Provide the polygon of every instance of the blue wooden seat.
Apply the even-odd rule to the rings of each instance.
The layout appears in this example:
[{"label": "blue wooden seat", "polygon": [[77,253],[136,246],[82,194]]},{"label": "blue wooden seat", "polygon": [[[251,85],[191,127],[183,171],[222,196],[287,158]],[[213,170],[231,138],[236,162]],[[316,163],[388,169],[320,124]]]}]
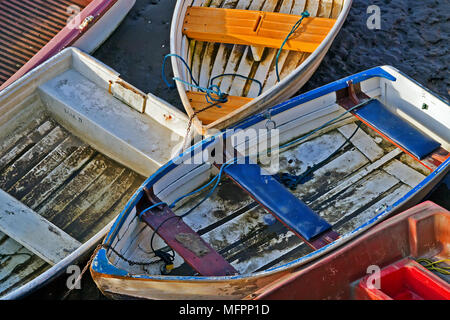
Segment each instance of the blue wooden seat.
[{"label": "blue wooden seat", "polygon": [[397,115],[384,105],[377,100],[373,100],[352,113],[371,126],[403,149],[416,157],[420,160],[424,159],[428,155],[440,147],[440,143],[436,141],[420,131]]},{"label": "blue wooden seat", "polygon": [[259,203],[287,227],[296,234],[307,241],[311,240],[330,230],[332,226],[324,220],[304,203],[290,192],[272,176],[268,174],[264,175],[260,166],[256,164],[233,164],[226,167],[223,172],[244,189]]}]

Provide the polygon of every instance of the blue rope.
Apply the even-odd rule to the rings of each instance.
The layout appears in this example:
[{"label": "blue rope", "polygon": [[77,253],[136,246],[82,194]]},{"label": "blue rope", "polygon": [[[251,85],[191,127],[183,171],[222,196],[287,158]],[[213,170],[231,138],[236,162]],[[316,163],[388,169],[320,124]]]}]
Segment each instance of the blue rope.
[{"label": "blue rope", "polygon": [[262,93],[262,84],[259,80],[234,73],[224,73],[226,74],[222,74],[212,77],[210,81],[210,84],[213,85],[213,81],[218,78],[221,77],[228,76],[232,76],[239,77],[245,79],[250,80],[257,83],[259,85],[259,89],[258,96]]},{"label": "blue rope", "polygon": [[301,15],[301,17],[294,25],[291,30],[286,37],[283,42],[280,48],[277,53],[275,63],[277,79],[278,82],[280,82],[280,79],[278,65],[279,56],[280,56],[282,49],[291,36],[297,31],[301,24],[304,18],[309,17],[310,15],[308,11],[304,11]]},{"label": "blue rope", "polygon": [[[169,206],[169,208],[173,208],[179,201],[185,198],[195,194],[203,190],[216,181],[213,187],[204,198],[204,199],[197,204],[186,213],[180,216],[181,218],[185,216],[196,208],[213,194],[219,183],[223,174],[223,170],[237,160],[236,158],[232,158],[226,162],[222,165],[218,174],[212,179],[207,183],[199,188],[191,192],[181,196],[174,200]],[[149,207],[145,209],[139,214],[139,218],[141,218],[143,214],[156,207],[160,205],[167,205],[167,202],[161,202],[154,204]]]},{"label": "blue rope", "polygon": [[159,202],[159,203],[154,204],[144,210],[139,214],[139,218],[142,218],[142,215],[148,211],[160,205],[164,205],[167,203],[163,202]]},{"label": "blue rope", "polygon": [[[200,86],[198,81],[194,77],[191,69],[185,60],[180,56],[176,54],[167,54],[164,58],[162,68],[162,77],[167,86],[172,89],[176,87],[175,85],[175,81],[178,81],[186,85],[197,89],[202,92],[206,93],[205,99],[209,103],[226,103],[228,100],[227,95],[221,91],[219,86],[213,83],[214,80],[220,77],[227,76],[234,76],[257,82],[260,88],[258,95],[260,95],[262,91],[262,83],[256,79],[251,78],[243,75],[237,74],[221,74],[214,77],[210,79],[210,84],[207,88]],[[169,83],[166,77],[165,72],[165,68],[167,59],[172,56],[180,59],[189,73],[192,83],[186,81],[177,77],[173,77],[174,84]],[[220,108],[222,106],[218,105],[216,106]],[[217,96],[218,98],[213,97]]]}]

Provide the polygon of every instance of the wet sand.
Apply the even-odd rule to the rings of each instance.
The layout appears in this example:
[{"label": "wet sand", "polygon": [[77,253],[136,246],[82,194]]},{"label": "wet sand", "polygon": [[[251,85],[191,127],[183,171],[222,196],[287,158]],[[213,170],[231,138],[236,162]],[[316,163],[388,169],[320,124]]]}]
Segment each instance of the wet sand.
[{"label": "wet sand", "polygon": [[[351,74],[379,65],[392,65],[447,100],[450,98],[450,79],[448,67],[450,63],[449,45],[450,25],[447,1],[429,0],[422,1],[402,0],[354,0],[348,19],[321,65],[308,83],[298,93],[304,92]],[[167,88],[161,78],[161,65],[164,55],[169,53],[169,37],[172,14],[176,0],[137,0],[135,6],[112,36],[95,52],[94,56],[120,73],[122,78],[145,92],[150,92],[168,101],[182,110],[182,106],[176,91]],[[63,275],[48,286],[31,295],[28,299],[61,299],[66,291],[66,275]],[[98,290],[87,272],[83,278],[81,290],[74,290],[67,299],[106,299]],[[428,198],[450,210],[450,174],[444,180]],[[381,30],[369,30],[365,24],[369,16],[366,12],[368,5],[378,5],[381,9]],[[86,261],[79,265],[84,267]]]}]

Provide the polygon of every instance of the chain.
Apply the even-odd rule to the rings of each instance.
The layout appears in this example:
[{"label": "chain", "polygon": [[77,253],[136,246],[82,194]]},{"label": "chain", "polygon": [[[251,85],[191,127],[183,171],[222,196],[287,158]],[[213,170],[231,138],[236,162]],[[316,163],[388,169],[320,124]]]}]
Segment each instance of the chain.
[{"label": "chain", "polygon": [[[216,102],[211,104],[202,109],[195,111],[190,117],[188,123],[187,129],[187,133],[186,133],[183,145],[183,150],[186,149],[186,146],[189,135],[194,118],[200,113],[209,109],[217,106],[221,103],[224,103],[224,101],[218,101]],[[226,103],[227,96],[225,93],[222,98],[223,100],[224,98]]]}]

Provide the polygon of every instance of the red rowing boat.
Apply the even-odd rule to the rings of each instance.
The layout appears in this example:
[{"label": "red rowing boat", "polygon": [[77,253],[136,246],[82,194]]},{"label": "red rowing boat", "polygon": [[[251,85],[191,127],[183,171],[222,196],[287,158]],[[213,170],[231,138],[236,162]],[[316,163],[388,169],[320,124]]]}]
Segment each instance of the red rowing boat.
[{"label": "red rowing boat", "polygon": [[263,300],[282,300],[286,299],[307,300],[330,299],[385,300],[450,300],[450,294],[450,259],[450,212],[428,200],[382,223],[350,244],[317,262],[280,278],[249,296],[248,299]]},{"label": "red rowing boat", "polygon": [[136,0],[0,0],[0,91],[34,68],[66,47],[75,46],[87,52],[92,52],[102,44],[117,27],[128,12],[133,6]]}]

